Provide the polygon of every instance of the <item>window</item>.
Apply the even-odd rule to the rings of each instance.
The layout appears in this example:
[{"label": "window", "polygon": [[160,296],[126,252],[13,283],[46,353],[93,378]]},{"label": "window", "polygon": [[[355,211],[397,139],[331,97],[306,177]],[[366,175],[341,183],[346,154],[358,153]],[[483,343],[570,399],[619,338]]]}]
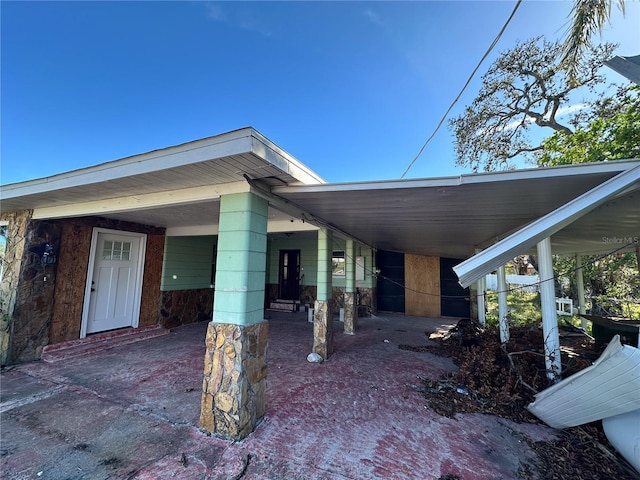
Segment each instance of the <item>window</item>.
[{"label": "window", "polygon": [[346,275],[345,264],[345,255],[344,251],[334,251],[332,255],[332,276],[344,277]]},{"label": "window", "polygon": [[126,261],[130,260],[131,246],[131,242],[111,241],[105,241],[104,243],[102,257],[103,260],[121,260]]}]

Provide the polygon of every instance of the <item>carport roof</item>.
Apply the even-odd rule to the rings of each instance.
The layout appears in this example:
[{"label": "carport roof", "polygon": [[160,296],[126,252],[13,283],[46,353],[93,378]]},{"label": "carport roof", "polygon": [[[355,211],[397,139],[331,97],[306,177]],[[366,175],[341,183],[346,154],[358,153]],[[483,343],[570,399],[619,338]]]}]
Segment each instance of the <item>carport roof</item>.
[{"label": "carport roof", "polygon": [[[482,174],[472,174],[449,178],[287,187],[274,187],[273,192],[318,217],[329,221],[339,229],[378,249],[455,258],[466,258],[496,242],[640,162],[638,159]],[[626,237],[640,235],[640,185],[636,183],[568,227],[556,233],[552,238],[554,253],[600,253],[612,248],[603,238]]]},{"label": "carport roof", "polygon": [[[640,164],[640,159],[427,179],[327,184],[314,172],[251,127],[224,134],[59,175],[0,187],[0,212],[34,209],[34,218],[61,218],[92,215],[166,227],[168,232],[215,232],[220,195],[245,189],[257,187],[271,201],[270,222],[280,221],[279,231],[308,230],[309,224],[324,225],[377,249],[454,258],[467,258],[631,167]],[[610,248],[602,238],[637,236],[640,229],[639,188],[637,183],[552,237],[553,250],[557,253],[598,253]]]}]

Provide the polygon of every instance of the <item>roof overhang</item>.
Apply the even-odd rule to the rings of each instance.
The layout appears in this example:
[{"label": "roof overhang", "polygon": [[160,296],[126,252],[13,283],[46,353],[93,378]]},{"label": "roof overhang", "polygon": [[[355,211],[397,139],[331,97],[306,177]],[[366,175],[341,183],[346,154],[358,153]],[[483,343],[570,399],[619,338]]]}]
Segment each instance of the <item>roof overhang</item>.
[{"label": "roof overhang", "polygon": [[[586,217],[586,222],[582,222],[582,226],[577,225],[577,230],[582,231],[590,237],[594,236],[584,231],[584,225],[593,230],[598,228],[597,222],[587,216],[592,212],[596,211],[596,217],[601,221],[606,220],[607,229],[602,236],[596,238],[602,250],[609,251],[617,251],[636,247],[640,240],[640,170],[640,165],[636,165],[595,187],[544,216],[524,227],[488,248],[458,265],[454,269],[462,286],[466,287],[534,246],[541,241],[567,228],[569,231],[564,233],[565,237],[578,237],[575,226],[573,232],[569,227]],[[602,211],[597,211],[598,207],[604,207]]]},{"label": "roof overhang", "polygon": [[[253,129],[247,128],[228,133],[51,177],[0,187],[0,212],[33,209],[33,219],[47,219],[97,216],[166,228],[167,235],[217,234],[220,196],[227,194],[250,191],[269,199],[269,232],[292,232],[327,227],[373,248],[414,254],[466,259],[630,168],[640,164],[638,159],[429,179],[327,184],[315,173]],[[595,253],[610,247],[602,242],[603,237],[626,236],[639,231],[640,217],[636,192],[609,197],[604,204],[554,234],[552,238],[554,253]]]},{"label": "roof overhang", "polygon": [[156,195],[171,192],[184,199],[193,195],[195,199],[207,189],[215,190],[219,186],[245,182],[245,176],[273,185],[319,184],[324,182],[321,177],[254,129],[250,127],[243,129],[94,166],[40,179],[2,186],[0,193],[2,201],[1,212],[31,209],[35,210],[89,202],[97,202],[133,196],[146,197],[148,202]]},{"label": "roof overhang", "polygon": [[[479,174],[432,179],[281,187],[272,188],[274,193],[314,215],[327,219],[344,231],[378,249],[418,254],[464,259],[491,245],[631,167],[640,164],[640,160],[617,161]],[[574,231],[560,232],[554,239],[554,253],[598,252],[608,247],[602,243],[602,235],[613,236],[613,232],[637,231],[640,219],[636,198],[625,198],[612,200],[588,217],[586,224],[574,225]]]},{"label": "roof overhang", "polygon": [[[219,199],[221,195],[251,191],[250,180],[268,186],[325,183],[320,176],[251,127],[219,135],[53,176],[0,187],[0,212],[33,210],[33,219],[47,219],[97,216],[168,228],[167,233],[177,235],[200,234],[216,234],[219,212]],[[302,231],[318,228],[297,220],[303,214],[282,204],[280,211],[271,201],[269,231]]]}]

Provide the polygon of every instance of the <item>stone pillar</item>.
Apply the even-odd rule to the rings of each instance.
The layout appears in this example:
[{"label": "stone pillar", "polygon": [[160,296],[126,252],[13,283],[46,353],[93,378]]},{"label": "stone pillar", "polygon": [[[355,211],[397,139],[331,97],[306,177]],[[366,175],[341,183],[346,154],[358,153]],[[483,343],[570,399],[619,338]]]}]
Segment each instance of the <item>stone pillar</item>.
[{"label": "stone pillar", "polygon": [[330,307],[330,300],[332,297],[332,232],[322,227],[318,232],[318,257],[317,280],[317,296],[314,307],[314,340],[313,351],[325,359],[329,358],[333,351],[333,313]]},{"label": "stone pillar", "polygon": [[266,272],[267,230],[268,202],[251,193],[241,193],[221,197],[213,319],[208,326],[200,423],[202,429],[219,437],[231,440],[239,440],[245,437],[253,430],[264,414],[267,368],[266,360],[268,327],[264,317],[264,293]]},{"label": "stone pillar", "polygon": [[356,297],[355,247],[355,243],[351,238],[346,241],[345,261],[346,271],[346,282],[344,296],[344,333],[353,335],[357,329],[358,323]]},{"label": "stone pillar", "polygon": [[[0,219],[6,221],[5,254],[0,258],[2,271],[2,280],[0,284],[0,365],[6,365],[10,357],[11,343],[13,330],[14,314],[20,281],[20,276],[28,229],[28,225],[32,215],[32,209],[13,213],[7,213],[0,215]],[[29,285],[28,289],[32,289],[32,285]],[[28,283],[33,284],[33,280]]]},{"label": "stone pillar", "polygon": [[210,322],[207,329],[205,362],[200,424],[202,429],[219,437],[231,440],[239,440],[250,434],[265,412],[265,400],[267,369],[266,359],[268,323],[262,322],[247,326]]}]

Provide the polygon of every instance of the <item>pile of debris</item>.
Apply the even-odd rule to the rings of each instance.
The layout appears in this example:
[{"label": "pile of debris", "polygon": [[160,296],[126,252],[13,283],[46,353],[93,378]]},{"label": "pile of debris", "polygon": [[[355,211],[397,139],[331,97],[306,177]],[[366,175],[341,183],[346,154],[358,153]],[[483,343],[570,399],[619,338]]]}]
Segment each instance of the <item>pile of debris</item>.
[{"label": "pile of debris", "polygon": [[[400,345],[402,349],[436,354],[451,357],[459,368],[457,372],[451,373],[437,380],[422,379],[422,385],[418,387],[434,411],[453,419],[457,413],[486,413],[519,422],[542,423],[525,408],[534,400],[534,395],[549,386],[545,371],[542,330],[536,325],[511,328],[509,343],[501,345],[498,330],[484,329],[470,319],[463,319],[434,345],[418,346]],[[591,479],[614,478],[622,480],[640,478],[635,471],[610,445],[605,436],[600,421],[589,424],[557,431],[557,440],[552,442],[532,442],[531,447],[538,453],[538,471],[534,476],[522,471],[520,478],[565,479]],[[598,358],[604,347],[596,345],[590,337],[569,326],[561,332],[561,352],[564,378],[589,366]]]}]

